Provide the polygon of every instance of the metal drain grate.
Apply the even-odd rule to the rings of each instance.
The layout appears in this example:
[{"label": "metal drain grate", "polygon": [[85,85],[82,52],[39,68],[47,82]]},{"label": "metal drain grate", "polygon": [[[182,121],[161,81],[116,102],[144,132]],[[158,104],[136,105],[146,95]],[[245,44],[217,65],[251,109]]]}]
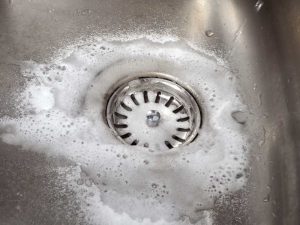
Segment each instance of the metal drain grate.
[{"label": "metal drain grate", "polygon": [[191,142],[197,136],[201,123],[201,115],[199,107],[193,96],[183,87],[172,81],[160,78],[140,78],[126,83],[120,86],[112,95],[109,100],[107,107],[107,119],[110,127],[118,138],[124,143],[131,145],[137,145],[147,147],[158,150],[171,149]]}]

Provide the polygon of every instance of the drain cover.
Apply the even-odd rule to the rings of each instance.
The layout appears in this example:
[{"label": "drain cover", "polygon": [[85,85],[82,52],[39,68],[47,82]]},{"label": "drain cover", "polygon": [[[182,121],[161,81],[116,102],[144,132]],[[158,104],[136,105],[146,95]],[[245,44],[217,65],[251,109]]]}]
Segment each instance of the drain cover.
[{"label": "drain cover", "polygon": [[199,107],[193,96],[183,87],[172,81],[160,78],[140,78],[126,83],[120,86],[112,95],[109,100],[107,107],[107,119],[110,127],[118,138],[124,143],[131,145],[137,145],[159,150],[171,149],[189,143],[197,136],[201,123],[201,115]]}]

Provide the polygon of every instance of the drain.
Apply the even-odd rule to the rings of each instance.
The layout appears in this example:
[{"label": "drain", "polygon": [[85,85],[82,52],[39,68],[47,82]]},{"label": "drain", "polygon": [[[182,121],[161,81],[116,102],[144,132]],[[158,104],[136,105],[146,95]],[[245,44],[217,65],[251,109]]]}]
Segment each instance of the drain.
[{"label": "drain", "polygon": [[172,81],[160,78],[147,77],[143,77],[125,83],[119,86],[111,96],[107,105],[106,113],[108,124],[118,138],[124,143],[131,145],[137,145],[159,150],[171,149],[183,145],[187,144],[194,140],[198,133],[201,123],[201,115],[199,106],[194,98],[187,89]]}]

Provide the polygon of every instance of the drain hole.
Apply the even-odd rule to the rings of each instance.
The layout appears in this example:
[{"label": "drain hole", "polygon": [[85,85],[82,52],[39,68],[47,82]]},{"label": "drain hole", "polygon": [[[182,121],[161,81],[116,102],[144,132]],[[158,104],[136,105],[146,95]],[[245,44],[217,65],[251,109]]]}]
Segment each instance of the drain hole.
[{"label": "drain hole", "polygon": [[177,141],[183,143],[185,142],[185,140],[175,135],[173,135],[172,138]]},{"label": "drain hole", "polygon": [[160,98],[161,92],[158,92],[155,100],[155,103],[159,103],[160,102]]},{"label": "drain hole", "polygon": [[133,111],[131,110],[133,109],[128,106],[127,106],[122,100],[121,105],[124,109],[128,111]]},{"label": "drain hole", "polygon": [[131,146],[141,146],[155,150],[167,150],[188,144],[194,139],[201,124],[201,114],[200,109],[196,100],[189,91],[175,82],[165,79],[150,77],[144,77],[141,79],[139,78],[120,85],[118,89],[114,91],[108,102],[106,111],[107,115],[108,124],[120,141]]},{"label": "drain hole", "polygon": [[177,122],[184,122],[189,120],[191,118],[189,117],[183,117],[185,118],[181,118],[177,119]]},{"label": "drain hole", "polygon": [[181,106],[174,110],[173,113],[175,113],[175,114],[179,112],[184,109],[184,106],[182,104]]},{"label": "drain hole", "polygon": [[119,136],[123,139],[125,139],[131,136],[133,134],[129,133],[126,133],[126,134]]},{"label": "drain hole", "polygon": [[144,102],[147,103],[149,102],[148,96],[148,92],[146,91],[144,91],[143,94],[144,98]]},{"label": "drain hole", "polygon": [[177,128],[177,131],[182,132],[189,132],[190,130],[190,128]]},{"label": "drain hole", "polygon": [[129,118],[125,115],[121,114],[117,112],[115,112],[114,115],[119,118],[122,119],[126,119]]},{"label": "drain hole", "polygon": [[175,99],[173,98],[175,97],[171,96],[165,105],[167,107],[169,107],[173,101]]},{"label": "drain hole", "polygon": [[134,93],[133,95],[132,93],[130,96],[135,105],[139,105],[139,103],[135,97]]},{"label": "drain hole", "polygon": [[135,140],[130,144],[134,146],[138,144],[139,141],[137,139]]},{"label": "drain hole", "polygon": [[126,128],[129,126],[126,124],[115,124],[113,125],[117,128]]}]

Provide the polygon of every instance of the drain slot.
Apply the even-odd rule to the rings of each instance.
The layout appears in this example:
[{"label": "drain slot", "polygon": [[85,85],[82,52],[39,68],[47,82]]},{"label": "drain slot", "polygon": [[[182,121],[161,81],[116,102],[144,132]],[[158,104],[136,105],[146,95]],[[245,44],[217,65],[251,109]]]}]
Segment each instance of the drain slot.
[{"label": "drain slot", "polygon": [[185,140],[175,135],[172,135],[172,138],[177,141],[183,143],[185,142]]},{"label": "drain slot", "polygon": [[148,96],[148,92],[146,91],[144,91],[143,94],[144,98],[144,102],[147,103],[149,102]]},{"label": "drain slot", "polygon": [[133,95],[132,93],[130,96],[135,105],[139,105],[139,103],[135,97],[134,93]]},{"label": "drain slot", "polygon": [[174,99],[173,95],[172,97],[170,97],[168,101],[165,105],[167,107],[169,107],[172,103]]},{"label": "drain slot", "polygon": [[107,105],[107,116],[108,124],[115,134],[122,142],[133,146],[138,145],[158,150],[171,149],[189,143],[197,136],[201,123],[201,118],[200,109],[194,97],[183,87],[169,80],[159,78],[143,77],[120,85],[111,96]]},{"label": "drain slot", "polygon": [[120,119],[126,119],[129,118],[125,115],[121,114],[117,112],[114,112],[114,115]]},{"label": "drain slot", "polygon": [[189,120],[189,117],[183,117],[185,118],[181,118],[177,119],[177,122],[184,122]]},{"label": "drain slot", "polygon": [[123,139],[126,139],[130,137],[132,134],[130,133],[126,133],[126,134],[119,136]]},{"label": "drain slot", "polygon": [[168,141],[165,141],[165,145],[170,149],[174,148],[173,147]]},{"label": "drain slot", "polygon": [[190,132],[191,131],[190,128],[177,128],[177,131],[184,132]]},{"label": "drain slot", "polygon": [[160,102],[160,98],[161,92],[157,92],[157,97],[156,95],[155,103],[159,103]]},{"label": "drain slot", "polygon": [[135,140],[130,144],[134,146],[138,144],[139,141],[137,140]]},{"label": "drain slot", "polygon": [[128,111],[132,111],[132,108],[128,106],[123,102],[121,102],[121,106],[126,110]]},{"label": "drain slot", "polygon": [[184,109],[184,106],[182,104],[180,107],[174,110],[173,109],[173,113],[177,114],[179,112]]},{"label": "drain slot", "polygon": [[126,128],[129,126],[126,124],[115,124],[113,125],[117,128]]}]

